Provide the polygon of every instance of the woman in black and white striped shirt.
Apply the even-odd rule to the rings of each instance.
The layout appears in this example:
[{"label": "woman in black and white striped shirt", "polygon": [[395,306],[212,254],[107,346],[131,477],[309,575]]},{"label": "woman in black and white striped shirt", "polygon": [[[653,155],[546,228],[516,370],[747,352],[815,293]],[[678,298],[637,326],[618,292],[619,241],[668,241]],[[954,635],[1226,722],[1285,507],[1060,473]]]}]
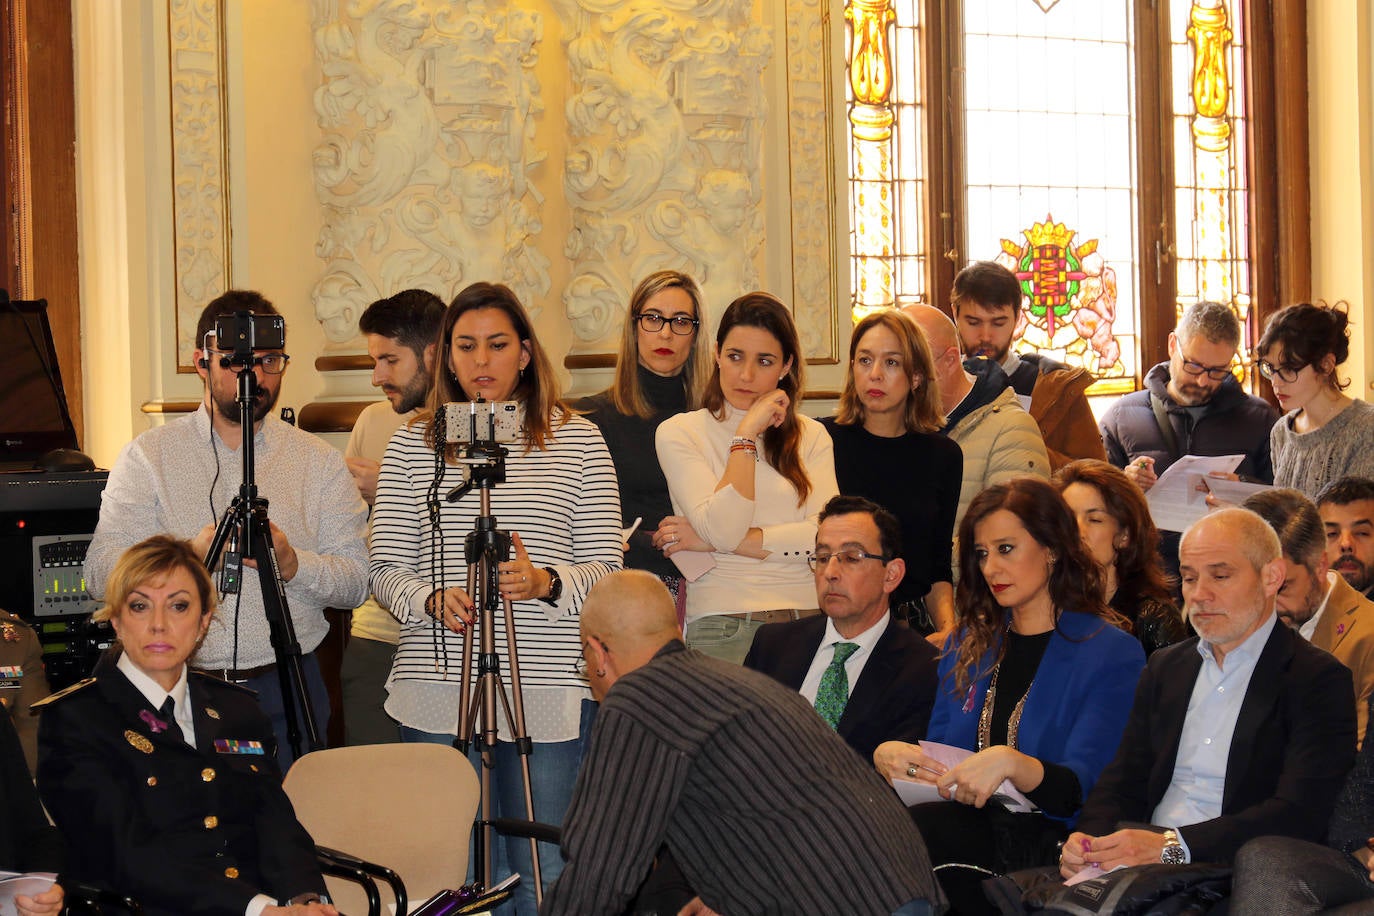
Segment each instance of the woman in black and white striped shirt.
[{"label": "woman in black and white striped shirt", "polygon": [[[393,436],[382,465],[372,519],[371,582],[376,598],[402,622],[401,638],[388,683],[387,712],[400,723],[403,740],[450,743],[458,730],[461,665],[465,638],[475,632],[472,601],[467,591],[464,541],[480,513],[479,493],[471,490],[453,503],[443,497],[464,479],[432,418],[445,403],[478,399],[520,402],[524,410],[523,443],[509,446],[505,480],[491,490],[491,511],[501,529],[514,533],[511,559],[499,565],[498,589],[513,605],[528,734],[536,744],[530,760],[536,818],[558,824],[568,803],[594,707],[587,686],[573,671],[580,653],[577,614],[593,581],[622,564],[619,500],[614,467],[600,432],[589,421],[571,414],[561,397],[551,363],[535,337],[526,312],[508,287],[478,282],[459,293],[444,316],[439,342],[445,360],[431,391],[427,410]],[[522,782],[509,726],[502,715],[493,790],[497,817],[524,817]],[[515,871],[530,875],[528,841],[510,840],[494,849],[493,879]],[[561,870],[561,859],[552,848],[540,859],[546,884]],[[500,659],[508,659],[505,629],[498,618],[495,647]],[[510,687],[509,667],[502,661],[503,676]],[[532,888],[522,888],[532,910]]]}]

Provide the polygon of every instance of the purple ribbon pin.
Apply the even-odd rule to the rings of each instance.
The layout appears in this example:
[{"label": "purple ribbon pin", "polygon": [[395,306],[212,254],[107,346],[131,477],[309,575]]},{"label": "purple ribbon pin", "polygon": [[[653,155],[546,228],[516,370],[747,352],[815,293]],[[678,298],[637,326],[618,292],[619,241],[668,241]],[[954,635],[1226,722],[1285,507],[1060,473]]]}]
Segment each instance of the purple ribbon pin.
[{"label": "purple ribbon pin", "polygon": [[160,719],[151,711],[145,709],[140,711],[139,717],[155,735],[167,730],[168,725]]},{"label": "purple ribbon pin", "polygon": [[1345,632],[1346,626],[1343,622],[1337,625],[1336,632],[1337,635],[1341,635]]}]

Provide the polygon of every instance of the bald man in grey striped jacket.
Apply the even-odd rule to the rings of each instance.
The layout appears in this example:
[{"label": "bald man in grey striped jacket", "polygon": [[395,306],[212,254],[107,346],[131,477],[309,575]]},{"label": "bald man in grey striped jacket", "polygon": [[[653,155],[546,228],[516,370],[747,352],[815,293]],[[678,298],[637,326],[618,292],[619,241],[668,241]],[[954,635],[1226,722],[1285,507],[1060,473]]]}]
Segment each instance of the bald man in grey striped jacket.
[{"label": "bald man in grey striped jacket", "polygon": [[598,581],[584,603],[580,624],[588,680],[601,706],[561,835],[567,866],[543,903],[543,914],[621,914],[648,876],[658,851],[665,846],[699,898],[686,911],[737,914],[831,913],[924,915],[944,908],[921,837],[891,788],[838,737],[800,696],[763,675],[689,651],[680,641],[672,600],[658,579],[641,571],[623,571]]}]

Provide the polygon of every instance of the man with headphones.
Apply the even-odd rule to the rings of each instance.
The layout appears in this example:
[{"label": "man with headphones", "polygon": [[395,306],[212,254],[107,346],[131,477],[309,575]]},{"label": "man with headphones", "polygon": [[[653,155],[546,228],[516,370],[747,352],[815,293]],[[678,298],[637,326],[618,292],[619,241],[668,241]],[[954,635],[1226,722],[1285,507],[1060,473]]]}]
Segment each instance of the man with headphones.
[{"label": "man with headphones", "polygon": [[[197,324],[196,368],[205,383],[204,401],[196,412],[142,433],[123,449],[110,473],[102,499],[100,518],[84,562],[86,585],[91,594],[101,598],[108,575],[124,550],[154,533],[164,533],[191,540],[201,555],[208,551],[217,523],[238,493],[242,480],[240,412],[237,397],[239,370],[215,344],[216,320],[247,311],[259,316],[280,313],[258,292],[230,290],[206,305]],[[260,497],[266,498],[278,565],[299,644],[314,717],[322,737],[330,706],[313,652],[328,631],[324,607],[354,608],[367,596],[366,510],[341,454],[324,441],[272,416],[289,356],[280,350],[253,350],[257,392],[254,408],[254,473]],[[247,558],[239,593],[221,597],[220,610],[192,661],[194,667],[257,691],[260,705],[272,721],[283,772],[291,762],[276,661],[253,561]]]}]

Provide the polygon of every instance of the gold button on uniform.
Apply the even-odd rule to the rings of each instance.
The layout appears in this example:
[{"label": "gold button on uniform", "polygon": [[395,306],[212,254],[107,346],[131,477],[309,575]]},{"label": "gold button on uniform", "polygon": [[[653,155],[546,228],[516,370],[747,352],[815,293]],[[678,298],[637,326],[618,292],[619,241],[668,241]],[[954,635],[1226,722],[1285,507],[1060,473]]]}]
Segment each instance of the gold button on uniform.
[{"label": "gold button on uniform", "polygon": [[149,776],[146,780],[146,784],[150,787],[155,787],[158,783],[158,779],[154,776]]},{"label": "gold button on uniform", "polygon": [[206,768],[201,771],[202,781],[208,783],[213,781],[216,777],[216,771],[212,768]]},{"label": "gold button on uniform", "polygon": [[225,869],[224,873],[227,878],[234,879],[239,878],[239,870],[233,866]]},{"label": "gold button on uniform", "polygon": [[205,817],[203,822],[206,830],[215,829],[218,825],[218,818],[213,815]]}]

